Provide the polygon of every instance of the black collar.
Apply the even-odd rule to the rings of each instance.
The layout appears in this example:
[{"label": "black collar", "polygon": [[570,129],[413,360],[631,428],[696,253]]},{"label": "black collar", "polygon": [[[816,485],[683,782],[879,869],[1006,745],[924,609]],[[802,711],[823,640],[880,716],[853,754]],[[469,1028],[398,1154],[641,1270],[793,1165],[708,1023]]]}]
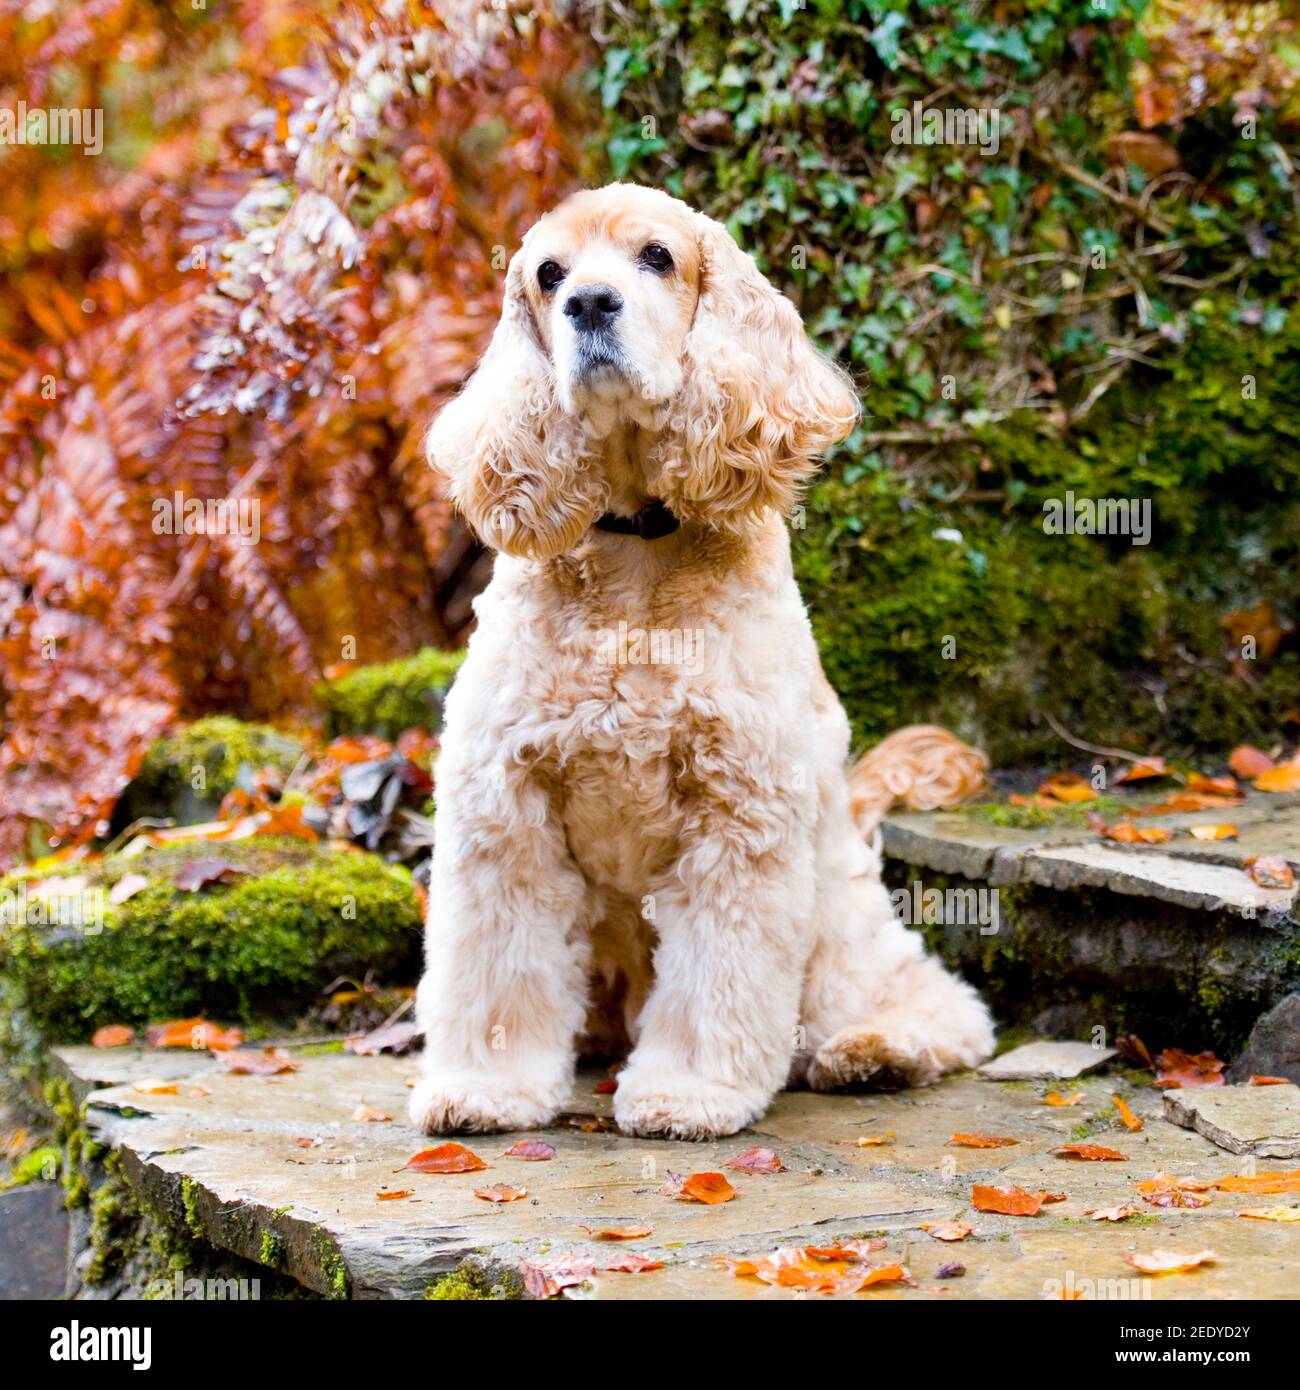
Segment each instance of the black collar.
[{"label": "black collar", "polygon": [[653,540],[672,534],[680,527],[680,521],[659,499],[649,503],[632,516],[623,516],[610,512],[603,514],[594,524],[595,528],[607,532],[637,536],[644,540]]}]

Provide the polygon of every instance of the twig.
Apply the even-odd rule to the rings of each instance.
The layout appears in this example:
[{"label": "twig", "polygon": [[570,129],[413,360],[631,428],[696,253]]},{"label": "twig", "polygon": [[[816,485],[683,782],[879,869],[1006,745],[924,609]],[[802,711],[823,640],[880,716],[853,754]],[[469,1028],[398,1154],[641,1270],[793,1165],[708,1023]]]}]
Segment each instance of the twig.
[{"label": "twig", "polygon": [[1074,181],[1125,208],[1164,236],[1172,236],[1174,227],[1162,217],[1146,208],[1137,200],[1125,194],[1118,192],[1105,183],[1077,167],[1047,151],[1026,144],[1026,151]]},{"label": "twig", "polygon": [[1151,761],[1150,755],[1138,755],[1124,750],[1091,744],[1076,738],[1063,727],[1049,711],[1042,710],[1044,719],[1058,736],[1077,749],[1098,755],[1121,758],[1137,764],[1147,763]]}]

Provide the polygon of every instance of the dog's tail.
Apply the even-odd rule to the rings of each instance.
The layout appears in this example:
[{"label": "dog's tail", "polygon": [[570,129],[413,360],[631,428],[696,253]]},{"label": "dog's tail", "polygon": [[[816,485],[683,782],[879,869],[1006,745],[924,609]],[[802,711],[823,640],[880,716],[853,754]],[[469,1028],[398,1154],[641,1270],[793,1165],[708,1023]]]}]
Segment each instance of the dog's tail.
[{"label": "dog's tail", "polygon": [[925,811],[955,806],[987,787],[988,755],[970,746],[945,730],[934,725],[915,725],[896,731],[864,755],[849,774],[850,807],[863,836],[872,837],[887,811],[900,802],[910,810]]}]

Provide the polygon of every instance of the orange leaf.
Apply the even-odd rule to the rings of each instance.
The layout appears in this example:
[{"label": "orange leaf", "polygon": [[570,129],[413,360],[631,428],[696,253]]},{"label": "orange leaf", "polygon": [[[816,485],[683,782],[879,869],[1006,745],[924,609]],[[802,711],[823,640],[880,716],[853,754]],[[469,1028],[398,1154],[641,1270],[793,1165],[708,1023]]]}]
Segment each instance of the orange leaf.
[{"label": "orange leaf", "polygon": [[1037,795],[1064,803],[1079,803],[1095,800],[1098,794],[1084,779],[1070,772],[1059,772],[1052,775],[1037,788]]},{"label": "orange leaf", "polygon": [[1114,778],[1115,784],[1124,784],[1146,779],[1163,777],[1169,774],[1163,757],[1147,757],[1133,764]]},{"label": "orange leaf", "polygon": [[1255,1086],[1264,1086],[1284,1084],[1290,1084],[1289,1078],[1283,1077],[1264,1075],[1256,1075],[1252,1074],[1249,1078],[1248,1084]]},{"label": "orange leaf", "polygon": [[518,1158],[530,1161],[547,1161],[555,1158],[556,1150],[551,1144],[541,1140],[530,1139],[518,1141],[501,1156]]},{"label": "orange leaf", "polygon": [[1242,745],[1234,748],[1227,761],[1233,773],[1242,778],[1255,778],[1266,772],[1273,770],[1276,765],[1273,759],[1260,750],[1248,745]]},{"label": "orange leaf", "polygon": [[527,1189],[521,1186],[502,1184],[497,1184],[474,1189],[474,1196],[492,1203],[507,1203],[522,1199],[527,1196]]},{"label": "orange leaf", "polygon": [[1044,1201],[1045,1193],[1032,1194],[1019,1187],[1001,1188],[992,1186],[972,1185],[972,1204],[977,1211],[1011,1215],[1028,1216],[1037,1215]]},{"label": "orange leaf", "polygon": [[151,1025],[146,1031],[146,1038],[149,1044],[156,1048],[188,1048],[192,1050],[227,1051],[239,1046],[244,1040],[244,1034],[238,1029],[223,1030],[220,1026],[199,1018],[192,1018]]},{"label": "orange leaf", "polygon": [[1076,1092],[1067,1097],[1062,1096],[1056,1092],[1049,1092],[1042,1100],[1042,1104],[1052,1107],[1071,1107],[1079,1104],[1085,1100],[1085,1092]]},{"label": "orange leaf", "polygon": [[893,1131],[877,1136],[865,1136],[857,1138],[855,1142],[857,1147],[863,1148],[881,1146],[891,1144],[895,1141],[895,1135]]},{"label": "orange leaf", "polygon": [[1217,810],[1239,806],[1243,798],[1239,795],[1227,796],[1202,792],[1189,791],[1175,794],[1158,803],[1137,810],[1133,813],[1146,816],[1166,814],[1182,814],[1210,810]]},{"label": "orange leaf", "polygon": [[1273,793],[1300,791],[1300,762],[1294,760],[1263,772],[1255,777],[1253,784],[1257,790]]},{"label": "orange leaf", "polygon": [[1224,1084],[1223,1070],[1224,1064],[1206,1050],[1194,1056],[1179,1048],[1166,1048],[1155,1057],[1156,1085],[1164,1089],[1201,1086],[1215,1086]]},{"label": "orange leaf", "polygon": [[177,1082],[158,1079],[142,1079],[134,1082],[132,1088],[136,1093],[154,1095],[176,1095],[178,1090]]},{"label": "orange leaf", "polygon": [[954,1221],[946,1221],[937,1223],[922,1223],[920,1228],[930,1234],[931,1238],[937,1240],[945,1242],[956,1242],[964,1239],[972,1232],[973,1227],[968,1224]]},{"label": "orange leaf", "polygon": [[1190,1177],[1183,1177],[1165,1172],[1158,1172],[1152,1180],[1138,1183],[1137,1190],[1147,1204],[1165,1208],[1193,1209],[1209,1205],[1211,1198],[1202,1195],[1212,1184]]},{"label": "orange leaf", "polygon": [[97,1048],[112,1048],[131,1043],[135,1036],[134,1030],[126,1025],[107,1025],[96,1030],[92,1038],[92,1045]]},{"label": "orange leaf", "polygon": [[1294,886],[1294,875],[1290,865],[1285,858],[1279,855],[1250,856],[1245,861],[1248,874],[1257,885],[1266,888],[1289,889]]},{"label": "orange leaf", "polygon": [[1146,129],[1169,122],[1178,110],[1177,91],[1168,85],[1156,84],[1138,90],[1135,94],[1134,101],[1135,109],[1140,125]]},{"label": "orange leaf", "polygon": [[1252,1175],[1234,1175],[1216,1180],[1212,1185],[1220,1191],[1259,1194],[1273,1194],[1300,1192],[1300,1169],[1263,1172]]},{"label": "orange leaf", "polygon": [[1229,776],[1209,777],[1197,772],[1189,773],[1187,784],[1189,791],[1236,798],[1241,795],[1239,786],[1234,777]]},{"label": "orange leaf", "polygon": [[1237,1213],[1239,1217],[1278,1222],[1300,1222],[1300,1207],[1275,1207],[1271,1208],[1250,1208],[1241,1210]]},{"label": "orange leaf", "polygon": [[755,1147],[729,1160],[727,1166],[742,1171],[746,1171],[757,1174],[773,1174],[786,1171],[786,1167],[774,1150],[769,1148]]},{"label": "orange leaf", "polygon": [[351,1115],[352,1121],[365,1122],[389,1122],[393,1118],[390,1114],[373,1107],[364,1104],[358,1106]]},{"label": "orange leaf", "polygon": [[548,1260],[523,1262],[520,1267],[527,1292],[534,1298],[550,1298],[559,1294],[563,1289],[586,1282],[595,1272],[594,1261],[572,1255]]},{"label": "orange leaf", "polygon": [[1148,1253],[1130,1252],[1126,1257],[1128,1263],[1142,1272],[1152,1274],[1187,1272],[1203,1264],[1215,1262],[1218,1257],[1213,1250],[1205,1249],[1193,1254],[1183,1254],[1173,1251],[1155,1250]]},{"label": "orange leaf", "polygon": [[1190,827],[1190,833],[1194,838],[1204,841],[1218,841],[1236,839],[1238,835],[1237,826],[1230,824],[1203,824]]},{"label": "orange leaf", "polygon": [[1103,834],[1107,838],[1120,843],[1135,843],[1156,844],[1165,843],[1173,839],[1173,830],[1163,827],[1136,827],[1130,822],[1120,822],[1103,830]]},{"label": "orange leaf", "polygon": [[701,1172],[686,1177],[672,1194],[677,1200],[696,1201],[710,1205],[724,1203],[733,1199],[737,1195],[723,1174],[715,1172]]},{"label": "orange leaf", "polygon": [[1146,174],[1153,176],[1168,172],[1179,166],[1179,157],[1175,149],[1164,138],[1146,132],[1127,131],[1114,133],[1106,142],[1106,155],[1115,164],[1134,164]]},{"label": "orange leaf", "polygon": [[404,1199],[414,1194],[414,1189],[402,1189],[400,1190],[383,1191],[376,1193],[377,1200],[384,1201],[388,1201]]},{"label": "orange leaf", "polygon": [[649,1236],[654,1230],[653,1225],[645,1224],[625,1227],[597,1227],[581,1226],[592,1239],[613,1241],[637,1239]]},{"label": "orange leaf", "polygon": [[1092,1144],[1082,1143],[1069,1143],[1057,1147],[1054,1151],[1055,1155],[1086,1161],[1127,1161],[1127,1155],[1116,1150]]},{"label": "orange leaf", "polygon": [[301,1064],[280,1048],[267,1046],[259,1053],[251,1052],[228,1053],[222,1058],[228,1072],[235,1075],[260,1075],[269,1076],[300,1070]]},{"label": "orange leaf", "polygon": [[1140,1131],[1143,1126],[1143,1121],[1134,1115],[1126,1101],[1118,1095],[1113,1095],[1112,1100],[1120,1115],[1121,1121],[1129,1131],[1134,1132]]},{"label": "orange leaf", "polygon": [[421,1172],[445,1174],[485,1170],[489,1166],[478,1156],[462,1144],[455,1142],[449,1142],[435,1147],[423,1150],[408,1160],[404,1167]]},{"label": "orange leaf", "polygon": [[1020,1142],[1016,1139],[980,1133],[954,1133],[946,1143],[963,1147],[983,1149],[1004,1147],[1014,1145]]}]

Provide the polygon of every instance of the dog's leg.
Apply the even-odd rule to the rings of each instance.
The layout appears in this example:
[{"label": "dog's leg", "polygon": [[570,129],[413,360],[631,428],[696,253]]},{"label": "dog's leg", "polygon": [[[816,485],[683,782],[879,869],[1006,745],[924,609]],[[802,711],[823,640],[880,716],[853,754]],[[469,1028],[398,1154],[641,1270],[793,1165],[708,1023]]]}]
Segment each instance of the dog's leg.
[{"label": "dog's leg", "polygon": [[804,983],[800,1070],[809,1085],[821,1091],[863,1081],[882,1086],[924,1085],[949,1070],[975,1065],[991,1053],[994,1033],[988,1011],[974,990],[925,952],[920,935],[900,923],[879,877],[879,856],[864,843],[849,814],[844,780],[837,766],[823,776],[823,821],[818,844],[818,896],[814,922],[815,943]]},{"label": "dog's leg", "polygon": [[426,940],[426,968],[417,994],[417,1019],[426,1037],[421,1074],[410,1101],[411,1120],[425,1132],[505,1130],[545,1126],[570,1096],[575,1040],[585,1015],[588,894],[541,788],[497,768],[463,766],[445,753],[440,761],[435,849]]},{"label": "dog's leg", "polygon": [[718,826],[690,838],[667,885],[654,895],[659,943],[654,957],[655,982],[641,1018],[637,1044],[618,1082],[613,1109],[622,1130],[644,1135],[702,1139],[733,1133],[761,1116],[788,1073],[793,1046],[813,886],[811,833],[790,828],[797,814],[788,806],[775,811],[786,818],[780,847],[770,841],[761,853],[745,847],[746,831],[738,825]]}]

